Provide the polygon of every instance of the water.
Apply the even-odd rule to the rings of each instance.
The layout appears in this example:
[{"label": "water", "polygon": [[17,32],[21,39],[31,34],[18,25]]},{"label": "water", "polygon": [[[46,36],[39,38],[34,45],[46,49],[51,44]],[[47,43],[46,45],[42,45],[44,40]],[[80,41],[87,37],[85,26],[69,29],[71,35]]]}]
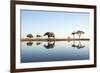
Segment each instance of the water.
[{"label": "water", "polygon": [[71,42],[65,41],[57,41],[53,42],[55,41],[50,42],[42,41],[38,42],[40,41],[29,42],[31,41],[27,42],[29,41],[25,42],[21,42],[21,53],[20,51],[21,55],[21,63],[26,63],[37,62],[41,62],[56,61],[64,61],[79,60],[88,60],[90,55],[89,54],[90,47],[89,46],[89,41],[69,41]]}]

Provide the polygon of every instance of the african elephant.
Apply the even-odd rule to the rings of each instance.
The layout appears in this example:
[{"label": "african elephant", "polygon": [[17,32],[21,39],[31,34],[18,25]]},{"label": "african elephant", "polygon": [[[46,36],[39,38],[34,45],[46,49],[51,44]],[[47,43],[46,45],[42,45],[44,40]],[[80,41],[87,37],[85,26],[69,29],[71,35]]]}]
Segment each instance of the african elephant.
[{"label": "african elephant", "polygon": [[47,34],[48,38],[53,37],[55,40],[55,34],[52,32],[47,32],[43,35],[46,36]]}]

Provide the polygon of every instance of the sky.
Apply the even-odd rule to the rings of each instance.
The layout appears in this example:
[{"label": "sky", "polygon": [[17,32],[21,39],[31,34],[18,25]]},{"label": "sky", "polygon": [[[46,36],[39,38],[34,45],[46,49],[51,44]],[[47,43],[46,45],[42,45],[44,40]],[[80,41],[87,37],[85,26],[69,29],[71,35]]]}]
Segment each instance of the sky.
[{"label": "sky", "polygon": [[[82,13],[84,12],[72,12],[56,11],[58,12],[54,11],[47,11],[31,10],[21,10],[20,14],[21,16],[20,15],[21,19],[21,38],[23,38],[27,36],[27,34],[31,33],[32,35],[33,33],[34,38],[37,34],[42,35],[43,35],[47,32],[53,32],[55,33],[55,37],[58,38],[67,38],[68,36],[72,37],[71,33],[74,31],[75,33],[78,30],[84,31],[85,33],[85,34],[81,36],[86,37],[90,38],[89,37],[90,33],[90,13],[86,12]],[[78,37],[77,34],[76,37]]]}]

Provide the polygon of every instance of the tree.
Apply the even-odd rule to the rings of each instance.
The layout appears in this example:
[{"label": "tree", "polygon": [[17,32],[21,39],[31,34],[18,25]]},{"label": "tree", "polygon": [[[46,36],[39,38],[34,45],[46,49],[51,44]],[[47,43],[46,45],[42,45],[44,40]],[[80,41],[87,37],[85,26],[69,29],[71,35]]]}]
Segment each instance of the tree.
[{"label": "tree", "polygon": [[42,37],[41,38],[43,37],[40,35],[36,35],[37,39],[38,38]]},{"label": "tree", "polygon": [[32,34],[28,34],[27,37],[29,38],[33,38],[33,35]]},{"label": "tree", "polygon": [[78,34],[80,40],[80,36],[83,34],[85,34],[85,32],[79,30],[75,33]]},{"label": "tree", "polygon": [[72,32],[73,38],[74,40],[75,38],[75,36],[76,32]]}]

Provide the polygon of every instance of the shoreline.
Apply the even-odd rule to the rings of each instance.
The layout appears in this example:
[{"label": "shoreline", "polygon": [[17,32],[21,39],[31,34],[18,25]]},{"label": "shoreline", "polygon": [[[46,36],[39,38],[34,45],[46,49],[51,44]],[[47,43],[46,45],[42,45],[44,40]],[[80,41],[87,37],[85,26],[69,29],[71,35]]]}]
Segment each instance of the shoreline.
[{"label": "shoreline", "polygon": [[78,40],[83,41],[89,41],[91,39],[87,38],[75,39],[33,39],[29,38],[31,39],[25,38],[20,40],[23,41],[80,41]]}]

